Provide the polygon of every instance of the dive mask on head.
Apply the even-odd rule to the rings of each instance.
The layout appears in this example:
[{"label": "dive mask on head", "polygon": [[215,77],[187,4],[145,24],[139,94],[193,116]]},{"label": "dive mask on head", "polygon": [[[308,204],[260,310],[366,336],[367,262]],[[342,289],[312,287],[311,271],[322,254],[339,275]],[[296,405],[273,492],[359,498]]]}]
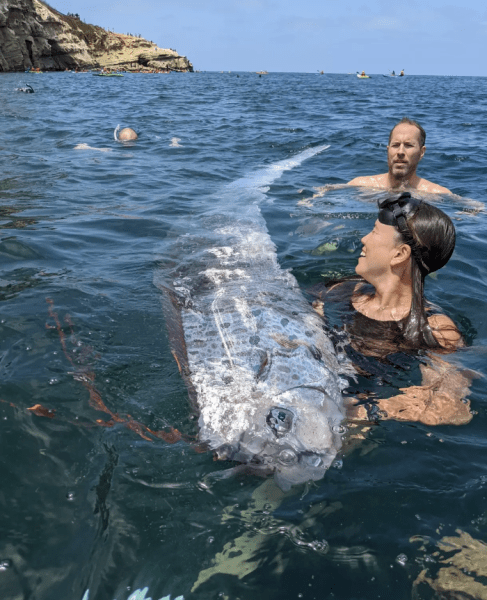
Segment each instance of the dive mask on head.
[{"label": "dive mask on head", "polygon": [[383,224],[397,227],[400,232],[410,236],[411,235],[407,224],[407,219],[416,209],[422,201],[411,197],[410,192],[405,192],[396,198],[389,198],[378,201],[379,212],[378,219]]},{"label": "dive mask on head", "polygon": [[380,223],[396,227],[403,236],[406,242],[411,247],[411,252],[419,267],[426,275],[430,270],[423,260],[420,249],[415,241],[407,224],[407,220],[409,216],[415,213],[422,201],[412,197],[409,192],[403,192],[398,198],[389,198],[378,201],[379,212],[378,219]]}]

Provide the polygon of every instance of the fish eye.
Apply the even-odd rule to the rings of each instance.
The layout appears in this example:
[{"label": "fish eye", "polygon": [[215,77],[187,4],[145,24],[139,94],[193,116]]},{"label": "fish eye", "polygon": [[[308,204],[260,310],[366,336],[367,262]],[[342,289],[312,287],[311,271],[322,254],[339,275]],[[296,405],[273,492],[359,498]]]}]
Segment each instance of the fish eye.
[{"label": "fish eye", "polygon": [[287,409],[277,407],[273,407],[269,412],[266,418],[266,423],[273,431],[277,438],[284,436],[291,430],[294,416],[292,412]]}]

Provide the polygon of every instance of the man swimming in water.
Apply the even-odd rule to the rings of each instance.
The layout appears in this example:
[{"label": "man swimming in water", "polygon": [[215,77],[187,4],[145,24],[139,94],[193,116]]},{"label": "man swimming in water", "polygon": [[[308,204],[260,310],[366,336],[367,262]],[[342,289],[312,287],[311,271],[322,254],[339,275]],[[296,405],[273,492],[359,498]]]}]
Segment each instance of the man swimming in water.
[{"label": "man swimming in water", "polygon": [[136,132],[132,129],[127,127],[120,130],[118,134],[118,141],[133,141],[138,139],[138,136]]},{"label": "man swimming in water", "polygon": [[357,177],[347,183],[348,185],[396,190],[415,189],[422,192],[433,193],[452,193],[448,189],[420,177],[416,173],[416,169],[426,150],[425,142],[426,134],[423,128],[416,122],[408,118],[404,118],[391,129],[387,148],[388,164],[388,172],[383,174],[368,176]]}]

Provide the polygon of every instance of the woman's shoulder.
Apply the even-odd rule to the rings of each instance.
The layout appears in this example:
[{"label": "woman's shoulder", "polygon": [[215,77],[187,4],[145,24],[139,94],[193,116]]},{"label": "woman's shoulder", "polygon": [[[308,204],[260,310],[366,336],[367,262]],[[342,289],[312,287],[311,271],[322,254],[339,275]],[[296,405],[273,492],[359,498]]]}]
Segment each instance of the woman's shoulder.
[{"label": "woman's shoulder", "polygon": [[455,324],[446,314],[434,314],[428,317],[428,323],[436,340],[443,348],[453,350],[464,345],[462,336]]}]

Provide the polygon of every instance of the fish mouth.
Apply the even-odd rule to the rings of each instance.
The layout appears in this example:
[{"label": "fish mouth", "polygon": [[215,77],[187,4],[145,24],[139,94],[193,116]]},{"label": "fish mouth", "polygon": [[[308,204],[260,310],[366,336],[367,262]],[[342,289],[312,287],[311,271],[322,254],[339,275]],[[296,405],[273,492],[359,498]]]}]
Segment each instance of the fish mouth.
[{"label": "fish mouth", "polygon": [[335,458],[335,454],[325,457],[309,452],[303,452],[291,463],[284,464],[281,457],[284,451],[281,451],[280,456],[275,466],[274,477],[277,485],[284,491],[289,491],[292,486],[302,484],[311,481],[317,481],[323,478],[326,471]]},{"label": "fish mouth", "polygon": [[[284,446],[279,451],[269,452],[264,451],[268,449],[265,445],[261,452],[254,454],[251,449],[244,445],[238,444],[234,445],[230,444],[224,444],[215,451],[216,456],[218,460],[226,460],[244,463],[258,467],[277,468],[278,466],[287,467],[295,465],[299,463],[301,458],[301,453],[296,452],[291,446]],[[321,460],[319,456],[315,455],[316,458],[314,462],[318,465]]]},{"label": "fish mouth", "polygon": [[273,473],[277,485],[284,491],[289,491],[292,486],[322,479],[335,457],[335,453],[325,456],[307,451],[298,452],[290,446],[284,446],[276,453],[265,453],[266,447],[261,453],[254,455],[239,444],[235,445],[225,444],[216,450],[217,459],[239,462],[243,468],[247,469],[250,473],[271,475]]},{"label": "fish mouth", "polygon": [[273,474],[277,485],[284,491],[288,491],[292,486],[322,479],[326,471],[335,458],[338,448],[332,446],[321,452],[314,448],[305,448],[296,438],[298,416],[292,409],[278,405],[270,408],[265,417],[266,427],[262,431],[245,432],[239,440],[233,443],[221,445],[215,452],[218,459],[234,461],[245,464],[250,472]]},{"label": "fish mouth", "polygon": [[275,404],[270,402],[259,414],[253,415],[254,424],[246,429],[237,437],[214,448],[217,458],[242,463],[251,471],[273,473],[277,485],[284,490],[289,490],[292,486],[322,479],[335,458],[342,445],[340,425],[343,419],[343,412],[337,404],[333,394],[330,395],[320,382],[294,387],[274,395]]}]

